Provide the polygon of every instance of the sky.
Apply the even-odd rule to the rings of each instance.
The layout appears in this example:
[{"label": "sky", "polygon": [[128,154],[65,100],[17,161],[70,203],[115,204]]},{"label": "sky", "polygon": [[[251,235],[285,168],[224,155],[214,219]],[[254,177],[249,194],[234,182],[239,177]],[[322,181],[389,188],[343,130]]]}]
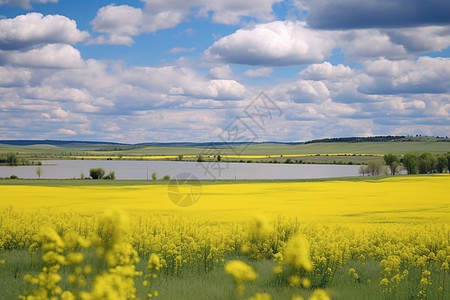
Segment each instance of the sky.
[{"label": "sky", "polygon": [[256,141],[298,142],[321,138],[337,137],[387,135],[415,135],[448,136],[450,130],[450,2],[446,0],[235,0],[132,0],[128,1],[0,0],[0,139],[48,139],[122,142],[126,143],[167,142]]}]

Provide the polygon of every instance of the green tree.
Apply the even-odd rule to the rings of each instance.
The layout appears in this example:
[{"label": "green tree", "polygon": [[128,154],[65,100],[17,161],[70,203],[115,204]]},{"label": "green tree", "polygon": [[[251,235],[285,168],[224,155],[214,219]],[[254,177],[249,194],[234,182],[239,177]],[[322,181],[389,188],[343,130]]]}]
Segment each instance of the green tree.
[{"label": "green tree", "polygon": [[427,152],[420,154],[418,163],[419,173],[423,174],[428,173],[432,173],[435,171],[437,164],[437,160],[435,156],[428,152]]},{"label": "green tree", "polygon": [[163,178],[163,180],[170,180],[170,175],[165,175]]},{"label": "green tree", "polygon": [[103,178],[105,174],[105,170],[102,168],[94,168],[90,169],[90,175],[92,178],[93,179],[101,179]]},{"label": "green tree", "polygon": [[392,176],[396,174],[399,162],[400,161],[398,156],[394,154],[390,153],[384,155],[384,159],[385,163],[389,166]]},{"label": "green tree", "polygon": [[418,165],[418,157],[417,155],[412,153],[407,153],[409,154],[405,154],[403,160],[403,165],[406,169],[408,174],[416,174],[419,172]]},{"label": "green tree", "polygon": [[37,167],[39,168],[36,168],[36,173],[40,180],[42,174],[42,170],[41,167]]},{"label": "green tree", "polygon": [[448,163],[447,157],[445,156],[438,156],[437,158],[437,162],[436,169],[438,173],[442,173],[446,171],[445,170],[449,168]]},{"label": "green tree", "polygon": [[369,161],[367,166],[366,167],[366,173],[371,174],[369,175],[375,176],[386,173],[385,172],[385,169],[380,161],[376,160],[372,161]]},{"label": "green tree", "polygon": [[447,153],[446,158],[447,156],[447,164],[449,172],[450,172],[450,153]]},{"label": "green tree", "polygon": [[178,160],[181,161],[183,160],[183,155],[178,155]]},{"label": "green tree", "polygon": [[221,160],[221,155],[218,155],[217,157],[217,161],[220,162]]},{"label": "green tree", "polygon": [[84,173],[82,171],[80,178],[81,176],[81,179],[84,179]]},{"label": "green tree", "polygon": [[202,155],[198,155],[197,160],[199,162],[203,162],[204,160]]},{"label": "green tree", "polygon": [[155,172],[153,174],[152,172],[152,176],[151,174],[153,180],[157,180],[157,173]]},{"label": "green tree", "polygon": [[19,159],[16,153],[8,153],[7,156],[7,163],[11,165],[18,165]]}]

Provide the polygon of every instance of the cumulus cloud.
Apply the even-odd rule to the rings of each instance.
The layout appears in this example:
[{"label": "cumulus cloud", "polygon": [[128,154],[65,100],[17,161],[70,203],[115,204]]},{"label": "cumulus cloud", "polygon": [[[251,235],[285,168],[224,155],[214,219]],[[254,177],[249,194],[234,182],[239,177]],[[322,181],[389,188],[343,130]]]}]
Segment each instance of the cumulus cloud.
[{"label": "cumulus cloud", "polygon": [[305,23],[299,22],[279,21],[263,24],[259,24],[252,28],[248,29],[241,29],[230,35],[222,38],[214,43],[205,53],[207,58],[212,59],[220,60],[232,63],[252,65],[281,66],[290,65],[300,65],[308,63],[320,62],[330,55],[333,45],[329,38],[325,32],[318,33],[307,28]]},{"label": "cumulus cloud", "polygon": [[250,0],[246,1],[236,0],[219,0],[215,1],[201,0],[186,1],[180,0],[171,0],[167,1],[161,0],[143,0],[146,4],[146,10],[155,11],[180,10],[187,14],[191,8],[197,8],[197,14],[205,16],[210,12],[212,13],[212,20],[217,23],[230,24],[235,24],[240,21],[241,17],[248,16],[256,18],[265,21],[272,20],[274,17],[272,7],[275,3],[283,1],[281,0]]},{"label": "cumulus cloud", "polygon": [[59,15],[50,15],[44,16],[39,13],[31,13],[24,15],[20,15],[12,19],[0,19],[0,50],[21,50],[30,48],[41,45],[58,43],[63,44],[73,44],[82,41],[88,37],[88,33],[77,29],[77,25],[75,21]]},{"label": "cumulus cloud", "polygon": [[57,0],[0,0],[0,6],[5,5],[18,6],[25,9],[30,9],[31,7],[31,2],[43,4],[48,3],[56,3],[59,1]]},{"label": "cumulus cloud", "polygon": [[388,94],[411,93],[445,93],[450,91],[448,83],[450,79],[450,58],[445,58],[419,57],[416,61],[408,60],[394,61],[390,61],[386,59],[381,59],[367,63],[366,66],[368,77],[363,80],[359,89],[361,92],[369,94]]},{"label": "cumulus cloud", "polygon": [[244,76],[251,77],[270,77],[271,73],[273,72],[273,68],[259,68],[255,69],[248,69],[248,70],[244,72]]},{"label": "cumulus cloud", "polygon": [[144,33],[154,32],[158,30],[175,27],[181,21],[183,17],[182,13],[175,11],[165,11],[154,13],[144,13],[141,8],[136,8],[126,5],[122,5],[118,6],[111,4],[100,9],[95,18],[91,23],[95,32],[107,33],[107,37],[101,36],[90,42],[93,43],[122,44],[130,45],[134,42],[132,37]]},{"label": "cumulus cloud", "polygon": [[231,79],[233,76],[233,72],[230,66],[228,65],[222,65],[224,66],[215,67],[210,69],[209,73],[208,73],[210,77],[211,77],[214,79]]},{"label": "cumulus cloud", "polygon": [[62,44],[50,44],[42,47],[33,49],[26,51],[0,51],[0,64],[13,66],[28,67],[51,68],[79,68],[83,66],[84,62],[79,51],[71,46]]},{"label": "cumulus cloud", "polygon": [[353,70],[349,66],[345,66],[341,64],[335,66],[328,62],[325,62],[321,64],[313,64],[309,66],[298,74],[305,79],[318,80],[334,78],[339,78],[348,77],[354,74]]},{"label": "cumulus cloud", "polygon": [[309,26],[322,29],[343,29],[366,28],[381,28],[404,27],[431,25],[450,24],[450,2],[446,1],[438,0],[423,1],[419,0],[399,0],[395,1],[387,0],[361,0],[357,1],[349,0],[306,0],[304,2],[308,8],[308,14],[306,19]]},{"label": "cumulus cloud", "polygon": [[58,129],[56,132],[57,135],[65,135],[70,136],[77,135],[77,132],[74,131],[70,129],[60,128],[62,129]]},{"label": "cumulus cloud", "polygon": [[186,1],[177,0],[167,1],[154,1],[142,0],[146,3],[144,8],[138,8],[127,5],[119,5],[111,4],[100,9],[92,23],[94,31],[107,34],[106,36],[102,35],[90,41],[90,43],[107,44],[120,44],[129,45],[133,44],[133,37],[141,34],[155,32],[159,30],[175,27],[188,17],[194,10],[197,16],[207,16],[211,12],[213,22],[227,24],[236,24],[244,17],[250,16],[265,21],[274,19],[272,8],[273,4],[282,0],[256,0],[246,1],[234,0],[208,1],[204,0]]},{"label": "cumulus cloud", "polygon": [[25,69],[8,67],[0,67],[0,87],[6,87],[25,86],[31,78],[31,72]]},{"label": "cumulus cloud", "polygon": [[273,66],[289,66],[323,62],[326,58],[330,56],[333,49],[341,49],[346,58],[362,62],[368,59],[382,57],[390,59],[399,59],[410,58],[421,53],[440,51],[450,46],[450,26],[437,26],[395,29],[368,29],[338,30],[332,31],[308,28],[304,22],[292,21],[278,21],[269,23],[259,24],[251,28],[240,29],[233,33],[218,40],[205,51],[205,57],[209,60],[248,65]]}]

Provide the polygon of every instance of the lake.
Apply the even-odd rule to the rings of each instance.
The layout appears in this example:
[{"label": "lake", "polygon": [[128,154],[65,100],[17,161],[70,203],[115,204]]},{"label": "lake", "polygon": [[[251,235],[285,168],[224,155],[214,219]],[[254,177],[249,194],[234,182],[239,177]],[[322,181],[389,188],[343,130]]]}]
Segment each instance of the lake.
[{"label": "lake", "polygon": [[[123,161],[117,160],[113,161],[101,160],[48,160],[43,161],[41,178],[46,179],[63,179],[80,178],[82,172],[85,176],[89,176],[89,169],[99,167],[104,168],[107,174],[111,171],[115,171],[116,179],[133,180],[142,180],[151,179],[151,174],[156,171],[158,179],[167,174],[173,177],[181,173],[193,175],[199,179],[226,179],[230,180],[239,179],[297,179],[320,178],[358,176],[359,165],[332,165],[310,164],[281,164],[247,163],[187,162],[165,161]],[[13,174],[21,178],[29,179],[38,178],[36,174],[37,166],[0,166],[0,177],[8,177]]]}]

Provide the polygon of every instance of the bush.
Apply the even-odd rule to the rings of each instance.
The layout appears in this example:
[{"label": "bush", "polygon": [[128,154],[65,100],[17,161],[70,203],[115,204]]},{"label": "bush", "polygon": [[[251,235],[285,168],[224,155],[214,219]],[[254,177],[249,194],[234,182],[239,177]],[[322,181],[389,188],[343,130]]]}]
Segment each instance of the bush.
[{"label": "bush", "polygon": [[13,175],[10,176],[10,179],[18,179],[19,177],[13,174]]},{"label": "bush", "polygon": [[170,175],[165,175],[163,178],[163,180],[170,180]]},{"label": "bush", "polygon": [[90,177],[92,177],[92,179],[101,179],[103,178],[105,174],[105,170],[102,168],[94,168],[90,169]]},{"label": "bush", "polygon": [[115,174],[115,172],[114,171],[110,171],[108,175],[103,178],[103,179],[108,180],[114,180],[116,179]]}]

